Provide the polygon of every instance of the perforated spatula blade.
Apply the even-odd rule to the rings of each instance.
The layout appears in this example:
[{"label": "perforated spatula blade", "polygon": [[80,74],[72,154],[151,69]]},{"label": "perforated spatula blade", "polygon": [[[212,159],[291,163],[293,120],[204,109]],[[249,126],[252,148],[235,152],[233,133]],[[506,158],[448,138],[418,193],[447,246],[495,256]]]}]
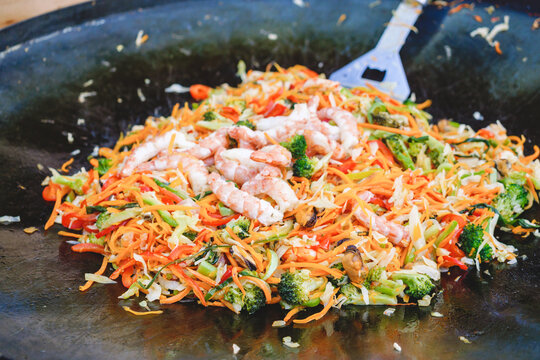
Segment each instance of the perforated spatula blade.
[{"label": "perforated spatula blade", "polygon": [[399,53],[414,24],[421,13],[426,0],[412,1],[404,1],[398,6],[375,48],[335,72],[330,75],[330,79],[339,82],[344,86],[349,87],[365,86],[369,84],[391,95],[398,100],[405,101],[411,92]]}]

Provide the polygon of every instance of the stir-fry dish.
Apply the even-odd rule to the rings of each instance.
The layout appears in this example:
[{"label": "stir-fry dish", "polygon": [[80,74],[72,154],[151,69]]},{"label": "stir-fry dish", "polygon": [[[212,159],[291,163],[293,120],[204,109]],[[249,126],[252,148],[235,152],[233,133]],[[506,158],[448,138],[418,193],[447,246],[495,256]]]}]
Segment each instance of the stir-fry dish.
[{"label": "stir-fry dish", "polygon": [[[277,303],[289,311],[284,320],[304,323],[322,318],[333,306],[366,305],[429,304],[442,273],[452,267],[478,267],[485,262],[517,262],[517,249],[495,239],[495,227],[522,236],[539,236],[538,223],[518,217],[538,200],[540,185],[539,147],[535,146],[533,155],[524,155],[525,137],[509,136],[499,121],[477,131],[466,125],[444,120],[430,125],[431,116],[424,110],[431,102],[418,104],[411,101],[401,103],[373,88],[345,88],[300,65],[285,69],[274,64],[265,71],[247,71],[241,61],[238,74],[242,81],[238,87],[193,85],[189,90],[196,103],[175,106],[170,117],[149,117],[143,125],[136,125],[111,148],[101,147],[96,157],[90,157],[91,168],[68,175],[52,169],[52,175],[44,181],[43,199],[56,202],[46,228],[58,223],[71,230],[59,233],[72,238],[72,251],[103,254],[102,267],[94,274],[86,274],[85,291],[94,283],[121,282],[126,289],[120,299],[140,296],[146,302],[169,304],[191,299],[205,306],[225,307],[235,312],[253,313],[267,305]],[[301,316],[302,309],[319,307],[311,316]]]}]

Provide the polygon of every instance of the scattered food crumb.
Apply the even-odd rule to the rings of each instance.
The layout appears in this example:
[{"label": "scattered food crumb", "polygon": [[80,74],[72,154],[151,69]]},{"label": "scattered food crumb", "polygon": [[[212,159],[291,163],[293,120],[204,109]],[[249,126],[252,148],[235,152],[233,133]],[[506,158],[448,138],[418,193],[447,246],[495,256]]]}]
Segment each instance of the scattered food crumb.
[{"label": "scattered food crumb", "polygon": [[474,17],[475,21],[479,22],[480,23],[484,22],[483,21],[482,17],[478,15],[475,15]]},{"label": "scattered food crumb", "polygon": [[394,342],[393,344],[393,348],[396,350],[394,351],[401,352],[402,350],[401,346],[397,343]]},{"label": "scattered food crumb", "polygon": [[9,216],[5,215],[0,217],[0,224],[5,225],[7,225],[13,223],[20,222],[20,217],[18,216]]},{"label": "scattered food crumb", "polygon": [[189,87],[186,87],[176,83],[174,83],[165,89],[165,92],[168,93],[182,93],[189,92]]},{"label": "scattered food crumb", "polygon": [[522,62],[527,62],[528,58],[529,57],[523,57],[522,60]]},{"label": "scattered food crumb", "polygon": [[54,120],[50,119],[41,119],[40,122],[43,123],[50,124],[54,124],[55,122]]},{"label": "scattered food crumb", "polygon": [[455,281],[454,279],[455,282],[459,281],[460,277],[461,279],[461,274],[460,276],[456,277]]},{"label": "scattered food crumb", "polygon": [[116,48],[117,52],[122,52],[124,48],[125,47],[121,44],[117,45]]},{"label": "scattered food crumb", "polygon": [[471,341],[470,341],[466,338],[464,336],[460,336],[459,339],[460,340],[464,343],[467,344],[471,344]]},{"label": "scattered food crumb", "polygon": [[39,230],[35,227],[28,227],[22,230],[27,234],[31,234]]},{"label": "scattered food crumb", "polygon": [[533,23],[531,27],[532,30],[536,30],[540,28],[540,17],[538,18],[536,18],[533,22]]},{"label": "scattered food crumb", "polygon": [[137,94],[141,102],[145,102],[146,100],[146,98],[142,92],[143,91],[139,88],[137,88]]},{"label": "scattered food crumb", "polygon": [[450,46],[446,45],[444,45],[444,49],[446,54],[447,59],[450,60],[452,56],[452,50]]},{"label": "scattered food crumb", "polygon": [[145,85],[149,85],[151,82],[152,81],[148,78],[145,78],[144,81]]},{"label": "scattered food crumb", "polygon": [[495,7],[494,6],[490,6],[486,8],[485,7],[485,11],[490,15],[492,15],[494,13],[495,9]]},{"label": "scattered food crumb", "polygon": [[111,64],[109,64],[111,63],[105,60],[102,60],[101,63],[103,66],[110,67]]},{"label": "scattered food crumb", "polygon": [[94,82],[93,79],[91,79],[89,80],[84,83],[83,82],[83,87],[87,87],[91,86]]},{"label": "scattered food crumb", "polygon": [[139,306],[147,310],[147,311],[151,311],[151,310],[148,306],[148,304],[146,300],[144,300],[139,302]]},{"label": "scattered food crumb", "polygon": [[480,121],[484,120],[484,118],[482,114],[480,112],[476,111],[473,114],[473,118],[476,120]]},{"label": "scattered food crumb", "polygon": [[292,0],[293,4],[299,7],[306,7],[306,3],[302,0]]},{"label": "scattered food crumb", "polygon": [[21,190],[26,190],[26,189],[23,185],[19,184],[18,183],[18,188],[23,189]]},{"label": "scattered food crumb", "polygon": [[67,132],[66,134],[68,143],[72,144],[74,142],[74,138],[72,133],[71,132]]},{"label": "scattered food crumb", "polygon": [[79,94],[78,101],[80,103],[84,103],[88,97],[96,96],[98,94],[94,91],[90,91],[92,92],[83,92]]},{"label": "scattered food crumb", "polygon": [[373,8],[380,5],[381,4],[381,0],[377,0],[375,1],[374,1],[368,4],[369,9],[370,8]]},{"label": "scattered food crumb", "polygon": [[44,166],[42,164],[38,163],[36,166],[37,166],[38,170],[43,171],[44,170]]},{"label": "scattered food crumb", "polygon": [[267,36],[269,40],[274,41],[278,39],[278,35],[274,33],[269,33]]},{"label": "scattered food crumb", "polygon": [[123,101],[123,99],[121,98],[117,98],[117,103],[121,104]]},{"label": "scattered food crumb", "polygon": [[431,316],[433,317],[437,317],[440,318],[444,317],[444,315],[438,312],[434,311],[435,312],[431,312]]},{"label": "scattered food crumb", "polygon": [[318,68],[322,68],[324,65],[324,63],[322,62],[320,62],[317,64]]},{"label": "scattered food crumb", "polygon": [[337,26],[339,26],[346,20],[347,16],[346,14],[341,14],[337,21]]},{"label": "scattered food crumb", "polygon": [[143,30],[139,30],[135,42],[135,44],[137,48],[139,47],[149,39],[147,38],[149,38],[147,34],[146,33],[145,35]]},{"label": "scattered food crumb", "polygon": [[282,320],[277,320],[272,323],[272,327],[284,327],[286,324],[286,322]]},{"label": "scattered food crumb", "polygon": [[287,336],[282,339],[284,345],[291,348],[296,348],[300,346],[298,343],[294,342],[292,342],[292,340],[290,336]]},{"label": "scattered food crumb", "polygon": [[486,275],[491,276],[491,274],[487,268],[484,272]]},{"label": "scattered food crumb", "polygon": [[392,316],[395,311],[395,308],[388,308],[382,313],[387,316]]},{"label": "scattered food crumb", "polygon": [[85,125],[85,119],[81,118],[78,118],[77,121],[77,125],[80,126]]},{"label": "scattered food crumb", "polygon": [[77,149],[73,151],[69,154],[72,156],[75,156],[79,154],[80,154],[81,150],[80,152],[80,149]]},{"label": "scattered food crumb", "polygon": [[528,258],[527,255],[526,256],[525,254],[521,256],[522,261],[523,260],[526,260]]},{"label": "scattered food crumb", "polygon": [[422,299],[418,300],[418,305],[421,306],[429,306],[431,302],[431,296],[427,295],[425,295]]},{"label": "scattered food crumb", "polygon": [[233,351],[234,356],[235,355],[240,351],[240,347],[236,344],[233,343],[232,347]]},{"label": "scattered food crumb", "polygon": [[487,27],[480,27],[472,31],[470,34],[471,37],[480,36],[486,40],[490,46],[495,47],[497,42],[493,40],[497,34],[501,32],[508,31],[509,29],[509,16],[504,16],[504,21],[494,26],[491,30]]}]

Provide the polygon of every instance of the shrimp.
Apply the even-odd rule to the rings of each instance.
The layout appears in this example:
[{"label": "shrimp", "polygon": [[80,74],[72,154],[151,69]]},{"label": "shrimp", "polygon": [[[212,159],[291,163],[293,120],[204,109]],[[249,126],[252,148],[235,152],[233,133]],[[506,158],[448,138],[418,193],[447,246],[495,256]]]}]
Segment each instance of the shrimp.
[{"label": "shrimp", "polygon": [[244,191],[237,189],[233,183],[225,181],[218,173],[212,173],[209,177],[209,181],[212,191],[223,204],[235,211],[251,219],[256,219],[264,225],[268,226],[280,221],[283,219],[283,214],[272,207],[270,203],[264,200],[255,197]]},{"label": "shrimp", "polygon": [[275,176],[280,176],[281,172],[278,168],[272,167],[262,163],[254,161],[250,159],[253,150],[239,148],[226,150],[222,148],[216,152],[215,159],[215,166],[226,179],[231,180],[241,185],[256,176],[259,172],[265,168]]},{"label": "shrimp", "polygon": [[137,166],[152,158],[164,150],[168,148],[172,138],[174,136],[174,148],[188,149],[194,147],[196,143],[187,140],[185,134],[176,130],[171,130],[162,135],[155,137],[152,139],[143,143],[134,149],[131,154],[127,157],[121,170],[120,175],[125,177],[131,175]]},{"label": "shrimp", "polygon": [[241,189],[249,194],[254,195],[264,194],[269,196],[277,203],[279,211],[283,213],[293,209],[298,203],[298,198],[287,182],[280,178],[265,176],[262,174],[258,174],[257,176],[243,185]]},{"label": "shrimp", "polygon": [[206,159],[215,154],[215,153],[219,148],[228,146],[228,128],[220,128],[220,129],[212,133],[202,140],[196,145],[192,148],[188,150],[189,153],[197,158],[202,160]]},{"label": "shrimp", "polygon": [[356,118],[350,112],[343,110],[339,108],[325,108],[318,111],[318,116],[323,119],[333,120],[337,124],[340,131],[340,138],[342,147],[346,149],[350,149],[358,144],[359,133]]},{"label": "shrimp", "polygon": [[310,111],[307,104],[296,104],[292,112],[287,116],[280,116],[264,118],[259,120],[256,125],[258,131],[265,133],[278,142],[287,141],[294,135],[302,132],[309,122],[310,118],[314,115]]},{"label": "shrimp", "polygon": [[263,132],[251,130],[250,128],[243,126],[234,126],[229,128],[228,129],[228,135],[233,139],[237,140],[240,148],[245,148],[249,149],[254,148],[260,148],[264,146],[268,143],[268,139],[266,137]]},{"label": "shrimp", "polygon": [[332,157],[336,159],[340,159],[344,158],[346,154],[341,146],[337,142],[330,139],[322,133],[318,131],[312,130],[305,130],[304,133],[309,153],[313,155],[314,154],[320,154],[324,155],[332,153]]},{"label": "shrimp", "polygon": [[284,167],[290,165],[292,158],[290,151],[280,145],[270,145],[264,147],[261,149],[252,153],[250,157],[251,160],[264,163],[275,166],[280,166]]},{"label": "shrimp", "polygon": [[[388,238],[393,243],[396,245],[400,245],[404,246],[408,243],[409,233],[405,227],[390,221],[381,216],[377,215],[365,206],[360,205],[354,214],[354,215],[364,227],[370,228]],[[367,202],[372,199],[374,195],[370,191],[365,191],[359,194],[360,199]]]},{"label": "shrimp", "polygon": [[185,152],[180,152],[171,154],[165,153],[153,160],[140,165],[135,169],[138,171],[162,171],[170,169],[176,169],[180,164],[183,170],[186,174],[193,190],[197,194],[202,193],[208,189],[208,179],[209,173],[206,166],[203,161],[196,158]]}]

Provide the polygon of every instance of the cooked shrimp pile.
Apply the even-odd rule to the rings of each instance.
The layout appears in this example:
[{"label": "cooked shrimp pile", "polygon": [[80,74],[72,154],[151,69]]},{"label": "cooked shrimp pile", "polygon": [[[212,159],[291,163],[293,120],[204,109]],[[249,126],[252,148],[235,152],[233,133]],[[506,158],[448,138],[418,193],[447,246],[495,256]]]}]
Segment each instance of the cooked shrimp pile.
[{"label": "cooked shrimp pile", "polygon": [[235,312],[253,313],[268,304],[280,303],[288,312],[284,320],[289,321],[304,309],[321,306],[318,312],[294,322],[303,323],[322,318],[332,307],[408,303],[429,304],[442,273],[454,265],[465,270],[491,261],[516,262],[516,249],[495,239],[495,226],[522,236],[539,235],[537,223],[518,216],[538,201],[540,181],[539,147],[529,156],[523,155],[525,137],[509,136],[499,122],[475,132],[471,127],[445,120],[430,126],[431,116],[423,110],[431,103],[399,102],[372,88],[347,89],[300,65],[285,69],[275,65],[275,71],[238,71],[242,81],[238,88],[225,84],[214,89],[198,84],[190,88],[195,103],[175,106],[170,117],[148,118],[144,125],[136,125],[111,148],[99,148],[99,157],[90,159],[91,168],[68,176],[55,171],[44,183],[43,198],[56,203],[46,228],[58,223],[76,232],[60,231],[61,235],[72,237],[73,251],[102,253],[104,262],[96,274],[87,274],[83,292],[95,282],[108,283],[119,281],[128,289],[119,298],[145,296],[147,301],[169,304],[192,298],[204,306],[226,307]]}]

